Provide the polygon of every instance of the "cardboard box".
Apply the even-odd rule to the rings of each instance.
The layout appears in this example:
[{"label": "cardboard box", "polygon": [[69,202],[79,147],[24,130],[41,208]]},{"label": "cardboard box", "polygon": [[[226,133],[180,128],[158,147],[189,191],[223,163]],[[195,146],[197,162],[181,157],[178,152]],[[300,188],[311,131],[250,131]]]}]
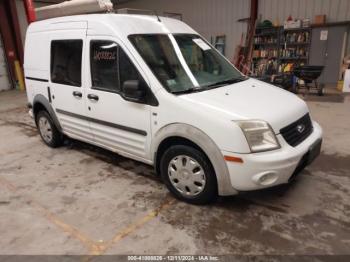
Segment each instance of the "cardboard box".
[{"label": "cardboard box", "polygon": [[307,28],[311,26],[311,20],[309,19],[303,19],[302,22],[302,26],[303,28]]},{"label": "cardboard box", "polygon": [[321,24],[325,24],[326,22],[326,15],[316,15],[314,20],[314,24],[320,25]]},{"label": "cardboard box", "polygon": [[294,29],[301,28],[302,24],[301,20],[298,20],[294,21],[285,21],[284,24],[284,29]]}]

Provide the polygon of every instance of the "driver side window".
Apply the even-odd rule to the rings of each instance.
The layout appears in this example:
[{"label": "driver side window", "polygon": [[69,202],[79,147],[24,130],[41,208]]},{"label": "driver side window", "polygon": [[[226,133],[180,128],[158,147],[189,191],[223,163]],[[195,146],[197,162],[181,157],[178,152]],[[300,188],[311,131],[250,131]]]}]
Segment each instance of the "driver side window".
[{"label": "driver side window", "polygon": [[130,80],[138,80],[142,81],[141,77],[137,70],[126,54],[119,45],[112,41],[95,40],[90,42],[90,51],[91,75],[92,85],[93,89],[97,89],[110,92],[121,93],[123,92],[122,88],[125,81]]}]

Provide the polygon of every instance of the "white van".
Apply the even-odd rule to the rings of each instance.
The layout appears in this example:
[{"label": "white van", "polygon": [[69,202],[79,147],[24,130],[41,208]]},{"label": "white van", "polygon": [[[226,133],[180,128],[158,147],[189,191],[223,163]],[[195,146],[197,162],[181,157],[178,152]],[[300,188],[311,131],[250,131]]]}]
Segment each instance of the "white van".
[{"label": "white van", "polygon": [[42,139],[48,146],[56,147],[62,144],[63,135],[102,147],[122,155],[154,166],[171,192],[177,197],[191,203],[207,203],[219,195],[232,195],[242,191],[256,190],[287,183],[320,153],[322,137],[322,129],[317,123],[311,120],[307,105],[295,95],[266,83],[244,76],[200,35],[184,23],[170,18],[127,14],[93,14],[57,18],[33,23],[28,28],[25,46],[25,75],[29,105]]}]

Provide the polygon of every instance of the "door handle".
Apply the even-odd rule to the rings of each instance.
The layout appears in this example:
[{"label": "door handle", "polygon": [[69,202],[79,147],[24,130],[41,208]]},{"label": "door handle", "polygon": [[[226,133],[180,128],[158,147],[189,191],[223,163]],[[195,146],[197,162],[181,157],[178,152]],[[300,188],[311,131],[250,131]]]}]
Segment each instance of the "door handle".
[{"label": "door handle", "polygon": [[87,95],[88,99],[98,101],[99,99],[100,98],[96,95],[92,94],[89,94]]},{"label": "door handle", "polygon": [[73,94],[74,97],[77,97],[81,98],[82,97],[82,93],[78,91],[74,91]]}]

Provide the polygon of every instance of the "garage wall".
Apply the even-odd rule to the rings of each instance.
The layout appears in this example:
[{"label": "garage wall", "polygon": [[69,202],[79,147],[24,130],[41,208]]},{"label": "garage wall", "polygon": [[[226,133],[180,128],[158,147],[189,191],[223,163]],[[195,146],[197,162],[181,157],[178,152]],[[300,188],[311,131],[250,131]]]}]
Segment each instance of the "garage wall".
[{"label": "garage wall", "polygon": [[315,15],[326,14],[327,16],[327,22],[334,22],[350,20],[350,0],[259,0],[259,14],[261,14],[263,20],[267,19],[274,22],[277,18],[281,24],[290,14],[294,18],[309,18],[313,20]]},{"label": "garage wall", "polygon": [[[298,18],[302,19],[307,18],[311,19],[313,22],[315,15],[325,14],[327,17],[327,22],[333,22],[350,21],[350,0],[259,0],[259,16],[260,14],[263,20],[267,19],[273,22],[278,21],[281,25],[290,14],[294,18]],[[348,36],[346,52],[348,54],[350,54],[350,32],[348,32]]]},{"label": "garage wall", "polygon": [[[118,4],[116,8],[135,8],[157,10],[161,16],[165,12],[170,12],[181,13],[184,21],[186,22],[210,41],[210,37],[215,37],[216,35],[225,34],[227,38],[226,43],[226,56],[231,60],[234,54],[234,50],[236,46],[240,41],[242,33],[246,34],[246,24],[237,22],[238,19],[248,17],[250,8],[250,0],[150,0],[132,0],[125,3]],[[262,19],[277,20],[281,23],[290,15],[296,18],[308,18],[312,19],[316,14],[326,14],[328,22],[335,22],[339,21],[350,20],[350,0],[259,0],[259,12],[262,16]],[[21,36],[24,43],[27,24],[25,10],[23,4],[23,0],[15,0],[21,29]],[[49,4],[47,3],[35,2],[36,7],[41,7]],[[350,54],[350,41],[348,41],[347,53]]]},{"label": "garage wall", "polygon": [[250,7],[250,0],[164,0],[135,0],[117,5],[117,8],[133,8],[153,10],[157,10],[159,15],[163,15],[164,12],[181,13],[184,22],[188,24],[210,41],[210,37],[214,37],[218,35],[225,34],[226,36],[226,55],[228,59],[232,60],[235,48],[239,44],[242,33],[246,33],[247,28],[247,24],[237,22],[237,19],[249,17]]},{"label": "garage wall", "polygon": [[21,39],[23,44],[24,44],[26,29],[28,25],[27,20],[27,19],[23,2],[23,0],[15,0],[16,2],[17,15],[18,17],[21,33]]}]

